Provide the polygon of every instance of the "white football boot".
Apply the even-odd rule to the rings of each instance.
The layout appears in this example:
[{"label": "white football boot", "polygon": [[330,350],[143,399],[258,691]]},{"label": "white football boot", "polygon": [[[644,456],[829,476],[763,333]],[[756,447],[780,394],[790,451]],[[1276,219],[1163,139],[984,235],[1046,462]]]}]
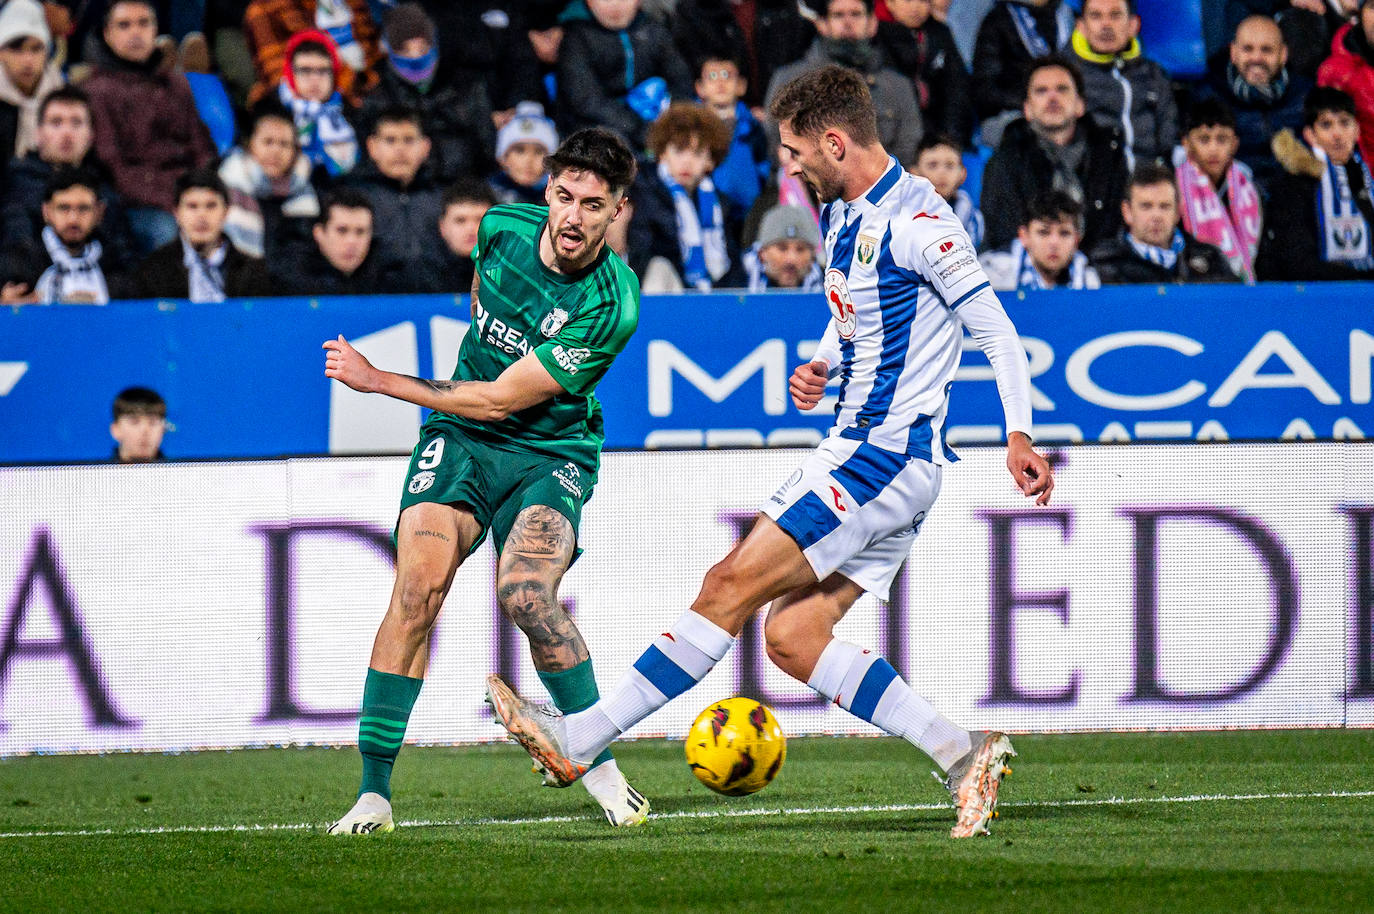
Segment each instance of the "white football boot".
[{"label": "white football boot", "polygon": [[950,834],[951,838],[963,838],[990,834],[986,824],[997,816],[996,807],[1001,779],[1012,772],[1007,762],[1016,755],[1008,736],[999,732],[987,732],[975,735],[975,743],[971,751],[953,765],[944,779],[937,777],[951,793],[958,819]]},{"label": "white football boot", "polygon": [[367,792],[360,796],[353,807],[341,819],[327,826],[327,835],[362,835],[393,832],[395,826],[390,802],[375,792]]}]

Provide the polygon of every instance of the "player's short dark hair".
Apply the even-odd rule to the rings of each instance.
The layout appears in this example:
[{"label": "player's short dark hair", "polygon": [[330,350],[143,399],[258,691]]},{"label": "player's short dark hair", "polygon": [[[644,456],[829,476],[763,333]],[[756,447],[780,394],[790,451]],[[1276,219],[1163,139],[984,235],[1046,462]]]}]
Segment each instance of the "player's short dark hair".
[{"label": "player's short dark hair", "polygon": [[1022,87],[1022,99],[1029,98],[1030,82],[1035,74],[1041,70],[1051,68],[1060,68],[1068,73],[1080,98],[1085,97],[1085,83],[1081,70],[1075,62],[1066,55],[1058,53],[1053,53],[1033,59],[1025,66]]},{"label": "player's short dark hair", "polygon": [[1303,104],[1303,127],[1312,127],[1323,113],[1345,113],[1357,118],[1356,106],[1352,97],[1341,90],[1330,87],[1319,86],[1310,90]]},{"label": "player's short dark hair", "polygon": [[1064,190],[1050,190],[1035,194],[1029,199],[1025,216],[1021,226],[1028,226],[1035,221],[1055,223],[1062,221],[1068,221],[1075,226],[1076,231],[1081,235],[1084,230],[1084,207],[1080,202]]},{"label": "player's short dark hair", "polygon": [[117,420],[125,415],[149,415],[165,418],[167,414],[167,405],[162,396],[150,388],[137,386],[124,389],[118,393],[112,404],[113,419]]},{"label": "player's short dark hair", "polygon": [[1126,190],[1126,198],[1129,202],[1132,198],[1134,189],[1164,184],[1174,187],[1177,195],[1174,171],[1168,166],[1155,162],[1144,162],[1137,165],[1130,176]]},{"label": "player's short dark hair", "polygon": [[220,196],[227,206],[229,201],[229,194],[226,186],[212,167],[206,166],[186,172],[180,176],[175,183],[175,201],[178,206],[184,195],[191,190],[208,190]]},{"label": "player's short dark hair", "polygon": [[698,144],[707,150],[710,156],[712,167],[718,165],[728,154],[733,137],[731,129],[718,116],[703,105],[685,102],[674,102],[649,126],[645,145],[655,157],[660,157],[670,144],[685,149]]},{"label": "player's short dark hair", "polygon": [[422,136],[426,135],[423,119],[420,113],[416,108],[402,104],[393,104],[385,107],[376,115],[371,124],[368,135],[369,137],[377,135],[384,124],[413,124]]},{"label": "player's short dark hair", "polygon": [[100,179],[88,169],[73,167],[60,167],[53,173],[45,184],[43,202],[50,202],[56,194],[74,187],[83,187],[89,190],[99,200]]},{"label": "player's short dark hair", "polygon": [[793,133],[806,137],[819,137],[826,129],[841,128],[859,145],[866,146],[879,142],[875,109],[868,86],[863,77],[851,69],[836,65],[828,65],[797,77],[781,88],[769,106],[769,114],[777,123],[788,122]]},{"label": "player's short dark hair", "polygon": [[49,92],[40,102],[37,111],[37,120],[41,123],[49,106],[54,103],[77,104],[84,106],[89,114],[91,106],[89,98],[86,93],[76,86],[65,85]]},{"label": "player's short dark hair", "polygon": [[[1137,6],[1137,0],[1118,0],[1118,2],[1122,2],[1126,7],[1128,15],[1133,16],[1138,15]],[[1081,18],[1085,12],[1088,0],[1083,0],[1081,7],[1077,15]]]},{"label": "player's short dark hair", "polygon": [[356,188],[344,186],[335,188],[327,193],[321,201],[319,213],[314,221],[319,225],[326,225],[331,217],[332,211],[337,208],[348,209],[364,209],[371,215],[375,215],[373,204],[368,196]]},{"label": "player's short dark hair", "polygon": [[954,150],[957,154],[962,155],[962,145],[951,134],[935,131],[927,131],[922,136],[916,147],[915,156],[916,161],[924,151],[941,147],[946,147]]},{"label": "player's short dark hair", "polygon": [[446,212],[450,206],[462,203],[474,203],[492,206],[498,202],[491,187],[486,181],[470,176],[462,176],[445,188],[441,200],[441,213]]},{"label": "player's short dark hair", "polygon": [[1228,127],[1233,130],[1237,127],[1234,113],[1228,105],[1218,98],[1210,97],[1195,102],[1185,110],[1183,122],[1183,135],[1195,129],[1206,127]]},{"label": "player's short dark hair", "polygon": [[546,157],[544,165],[552,180],[568,170],[594,173],[606,183],[614,196],[627,190],[634,179],[637,170],[634,155],[624,140],[613,131],[600,127],[579,129],[563,141],[556,151]]}]

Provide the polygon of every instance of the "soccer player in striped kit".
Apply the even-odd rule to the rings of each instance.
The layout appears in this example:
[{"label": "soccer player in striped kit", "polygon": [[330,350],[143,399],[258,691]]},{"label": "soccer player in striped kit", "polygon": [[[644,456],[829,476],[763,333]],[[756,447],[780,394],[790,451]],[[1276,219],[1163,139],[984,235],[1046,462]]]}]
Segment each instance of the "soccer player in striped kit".
[{"label": "soccer player in striped kit", "polygon": [[943,440],[948,394],[960,357],[964,327],[991,361],[1003,405],[1008,436],[1007,466],[1021,492],[1047,505],[1054,484],[1050,467],[1031,447],[1030,383],[1026,355],[957,217],[928,181],[908,174],[878,141],[873,103],[863,79],[845,68],[829,67],[798,77],[770,105],[793,170],[827,201],[820,219],[828,257],[824,287],[831,319],[814,359],[794,371],[789,390],[799,409],[815,408],[829,379],[840,378],[838,413],[829,435],[764,505],[752,531],[707,574],[696,602],[637,661],[610,692],[589,709],[564,716],[518,697],[499,677],[488,677],[489,698],[508,731],[551,775],[572,782],[611,741],[700,680],[726,654],[749,617],[770,603],[764,631],[769,656],[781,669],[862,719],[921,748],[941,767],[956,808],[955,839],[986,833],[1012,746],[1005,734],[966,731],[939,714],[878,655],[833,637],[832,629],[866,590],[884,598],[939,490],[944,467],[956,459]]}]

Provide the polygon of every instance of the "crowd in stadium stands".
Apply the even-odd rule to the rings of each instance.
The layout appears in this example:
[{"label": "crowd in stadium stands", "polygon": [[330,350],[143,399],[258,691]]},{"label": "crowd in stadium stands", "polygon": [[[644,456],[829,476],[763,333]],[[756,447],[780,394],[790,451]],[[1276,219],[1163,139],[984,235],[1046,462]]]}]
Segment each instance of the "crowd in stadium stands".
[{"label": "crowd in stadium stands", "polygon": [[0,303],[104,302],[121,297],[189,297],[193,302],[275,294],[463,293],[471,287],[477,222],[493,204],[543,202],[545,158],[569,132],[595,124],[618,130],[643,157],[626,217],[607,238],[651,291],[817,289],[824,267],[816,198],[787,168],[766,103],[793,76],[833,62],[864,73],[876,101],[881,141],[907,168],[931,180],[974,240],[993,285],[1004,290],[1147,283],[1374,278],[1374,208],[1368,162],[1374,151],[1374,0],[1221,0],[1230,39],[1184,80],[1166,71],[1141,41],[1142,16],[1168,15],[1170,4],[1101,0],[427,0],[5,0],[0,5],[0,152],[0,297]]}]

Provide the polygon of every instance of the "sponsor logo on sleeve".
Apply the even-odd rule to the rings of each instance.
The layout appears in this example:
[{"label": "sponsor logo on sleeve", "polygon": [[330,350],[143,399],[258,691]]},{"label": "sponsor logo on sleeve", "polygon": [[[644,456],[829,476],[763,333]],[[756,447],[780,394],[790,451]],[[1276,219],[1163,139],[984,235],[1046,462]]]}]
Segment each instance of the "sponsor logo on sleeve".
[{"label": "sponsor logo on sleeve", "polygon": [[425,470],[417,473],[413,475],[408,485],[408,491],[412,494],[419,494],[431,488],[435,481],[437,475],[432,471]]},{"label": "sponsor logo on sleeve", "polygon": [[566,347],[560,344],[553,347],[552,352],[554,358],[558,365],[570,375],[575,375],[579,369],[580,364],[590,356],[590,349]]},{"label": "sponsor logo on sleeve", "polygon": [[930,275],[946,288],[954,287],[962,280],[976,273],[979,268],[976,253],[967,237],[957,234],[948,234],[926,246],[923,255],[930,268]]}]

